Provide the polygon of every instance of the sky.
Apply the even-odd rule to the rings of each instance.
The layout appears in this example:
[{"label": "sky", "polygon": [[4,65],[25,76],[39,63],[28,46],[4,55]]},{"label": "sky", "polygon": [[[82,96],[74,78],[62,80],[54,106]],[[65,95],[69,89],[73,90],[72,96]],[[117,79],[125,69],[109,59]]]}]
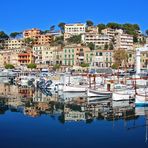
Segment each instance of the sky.
[{"label": "sky", "polygon": [[80,22],[84,23],[88,20],[92,20],[95,24],[112,22],[123,23],[136,23],[140,25],[142,31],[148,30],[148,13],[147,8],[148,4],[148,0],[0,0],[0,31],[2,30],[9,34],[9,33],[17,31],[22,31],[26,29],[37,28],[42,30],[46,30],[50,28],[50,26],[59,24],[59,22],[71,23]]}]

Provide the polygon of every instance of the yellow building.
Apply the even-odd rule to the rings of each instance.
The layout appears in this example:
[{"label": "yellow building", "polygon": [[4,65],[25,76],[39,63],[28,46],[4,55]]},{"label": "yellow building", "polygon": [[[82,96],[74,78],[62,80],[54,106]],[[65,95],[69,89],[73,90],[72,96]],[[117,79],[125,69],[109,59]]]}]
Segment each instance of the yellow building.
[{"label": "yellow building", "polygon": [[21,47],[25,46],[24,40],[22,39],[8,39],[10,40],[6,40],[4,46],[5,49],[10,49],[23,48]]}]

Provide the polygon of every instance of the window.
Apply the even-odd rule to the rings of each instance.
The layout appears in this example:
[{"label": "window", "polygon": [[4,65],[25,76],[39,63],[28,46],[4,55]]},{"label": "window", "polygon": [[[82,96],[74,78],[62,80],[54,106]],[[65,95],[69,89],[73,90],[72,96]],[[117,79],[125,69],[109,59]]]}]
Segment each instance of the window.
[{"label": "window", "polygon": [[102,56],[102,52],[101,53],[100,51],[99,56]]}]

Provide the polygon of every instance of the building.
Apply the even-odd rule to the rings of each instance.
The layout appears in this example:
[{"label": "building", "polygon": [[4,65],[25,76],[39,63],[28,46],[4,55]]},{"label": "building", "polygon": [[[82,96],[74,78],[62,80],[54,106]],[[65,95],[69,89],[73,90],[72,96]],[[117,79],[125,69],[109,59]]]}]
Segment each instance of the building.
[{"label": "building", "polygon": [[141,54],[141,68],[146,68],[147,70],[148,66],[148,51],[142,51]]},{"label": "building", "polygon": [[15,67],[19,66],[18,59],[18,53],[13,51],[14,50],[6,50],[4,51],[0,51],[0,67],[3,67],[7,64],[11,64],[15,66]]},{"label": "building", "polygon": [[85,33],[85,30],[86,26],[87,25],[78,23],[76,24],[65,24],[65,33],[68,33],[73,35],[77,35]]},{"label": "building", "polygon": [[[33,48],[33,54],[35,58],[35,63],[38,64],[42,64],[42,51],[46,48],[45,45],[37,45],[33,46],[32,50]],[[48,46],[48,45],[47,44],[47,46]]]},{"label": "building", "polygon": [[146,44],[148,44],[148,37],[146,37]]},{"label": "building", "polygon": [[133,36],[132,36],[128,34],[122,33],[124,34],[118,33],[115,37],[115,48],[118,49],[123,49],[128,50],[133,49]]},{"label": "building", "polygon": [[37,35],[35,44],[38,45],[50,44],[52,41],[52,36],[48,34],[49,35],[44,34],[46,35],[43,34],[38,36]]},{"label": "building", "polygon": [[107,43],[109,46],[110,41],[110,37],[107,35],[103,35],[96,33],[86,33],[82,35],[82,42],[87,44],[91,43],[95,44],[95,46],[99,48],[104,47]]},{"label": "building", "polygon": [[22,39],[7,39],[9,40],[5,40],[4,47],[6,49],[12,49],[21,48],[25,46],[24,40]]},{"label": "building", "polygon": [[86,32],[91,33],[97,33],[98,35],[99,31],[97,26],[88,26],[86,30]]},{"label": "building", "polygon": [[36,28],[33,28],[29,30],[25,30],[23,33],[23,38],[34,38],[38,37],[41,33],[41,31],[40,30]]},{"label": "building", "polygon": [[46,45],[42,51],[42,64],[49,65],[53,65],[53,52],[55,48],[53,47],[47,46]]},{"label": "building", "polygon": [[116,34],[121,33],[122,35],[123,31],[122,29],[118,29],[106,28],[107,29],[103,29],[101,32],[102,34],[107,35],[108,35],[110,39],[113,39],[114,38]]},{"label": "building", "polygon": [[60,64],[58,65],[63,65],[62,60],[63,62],[63,48],[60,46],[55,46],[55,49],[53,51],[53,65]]},{"label": "building", "polygon": [[86,55],[85,57],[86,52],[90,51],[91,50],[87,47],[79,45],[68,45],[64,47],[63,52],[63,65],[70,66],[80,66],[82,63],[86,63],[86,58],[85,60]]},{"label": "building", "polygon": [[94,51],[90,51],[86,52],[86,60],[88,64],[89,62],[91,66],[102,67],[100,68],[106,67],[104,68],[109,67],[111,67],[113,63],[113,50],[96,50]]},{"label": "building", "polygon": [[25,66],[23,65],[27,65],[31,63],[34,63],[34,57],[32,52],[30,51],[23,51],[25,52],[18,53],[18,62],[21,64],[19,65]]},{"label": "building", "polygon": [[69,38],[74,35],[78,35],[83,34],[85,33],[86,25],[85,24],[77,23],[75,24],[65,24],[64,41],[65,40]]}]

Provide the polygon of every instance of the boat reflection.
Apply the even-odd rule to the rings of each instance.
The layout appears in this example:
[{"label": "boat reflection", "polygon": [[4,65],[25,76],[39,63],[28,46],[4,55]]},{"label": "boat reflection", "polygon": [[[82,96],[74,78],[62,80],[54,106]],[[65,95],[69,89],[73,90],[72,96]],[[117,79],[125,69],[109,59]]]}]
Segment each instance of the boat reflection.
[{"label": "boat reflection", "polygon": [[105,100],[101,100],[88,102],[86,97],[85,94],[80,94],[82,95],[77,94],[71,95],[67,93],[63,94],[47,91],[49,90],[35,90],[34,88],[22,87],[18,87],[13,85],[9,85],[3,84],[5,85],[0,85],[0,108],[3,113],[8,110],[21,112],[25,115],[33,117],[37,117],[43,114],[50,114],[54,115],[55,113],[59,115],[62,122],[75,121],[85,121],[86,123],[95,119],[100,120],[113,120],[111,121],[122,119],[126,120],[131,119],[136,119],[139,115],[136,114],[134,104],[128,101],[112,101],[109,99]]}]

